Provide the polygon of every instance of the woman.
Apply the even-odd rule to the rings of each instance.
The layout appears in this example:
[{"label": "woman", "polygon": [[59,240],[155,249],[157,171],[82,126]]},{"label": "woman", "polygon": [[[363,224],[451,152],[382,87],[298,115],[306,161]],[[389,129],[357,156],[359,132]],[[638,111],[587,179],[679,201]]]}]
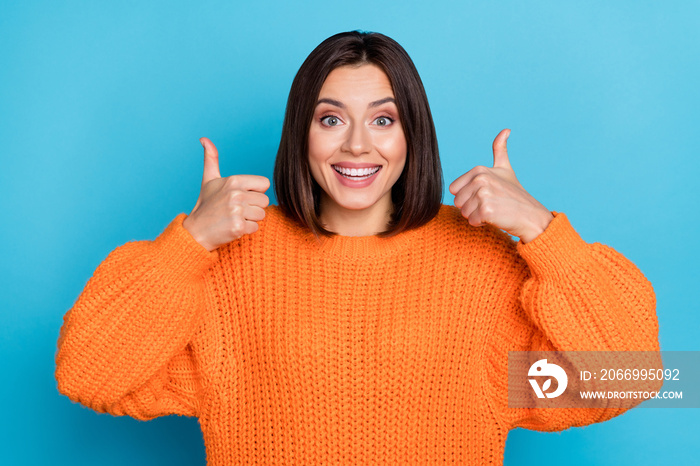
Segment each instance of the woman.
[{"label": "woman", "polygon": [[56,375],[61,393],[100,412],[146,419],[171,414],[199,417],[209,464],[430,464],[440,462],[479,464],[502,462],[508,430],[518,427],[550,431],[602,421],[622,413],[622,409],[578,409],[508,408],[508,350],[659,350],[654,290],[641,272],[618,252],[599,243],[585,244],[563,213],[551,212],[521,188],[508,162],[505,129],[495,138],[493,167],[475,167],[449,185],[457,207],[441,205],[442,179],[434,127],[423,85],[407,53],[395,42],[382,34],[351,32],[335,35],[319,45],[303,63],[292,85],[273,177],[279,206],[268,206],[268,179],[252,175],[219,176],[217,149],[206,137],[203,181],[199,198],[190,215],[179,214],[156,240],[127,243],[113,251],[98,268],[66,318],[59,339]]}]

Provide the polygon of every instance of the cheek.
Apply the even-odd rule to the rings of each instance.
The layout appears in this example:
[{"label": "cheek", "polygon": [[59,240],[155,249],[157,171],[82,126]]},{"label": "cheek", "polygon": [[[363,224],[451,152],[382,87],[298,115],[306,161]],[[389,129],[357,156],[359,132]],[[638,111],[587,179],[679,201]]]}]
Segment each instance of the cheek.
[{"label": "cheek", "polygon": [[317,160],[322,161],[330,157],[337,146],[337,136],[331,133],[322,131],[316,131],[312,128],[309,134],[308,143],[310,157],[312,157]]},{"label": "cheek", "polygon": [[385,158],[391,162],[403,165],[405,162],[407,151],[407,144],[402,132],[396,134],[388,135],[378,144],[381,146],[381,150]]},{"label": "cheek", "polygon": [[325,185],[321,167],[327,159],[327,154],[326,145],[318,134],[313,132],[313,130],[309,133],[308,144],[308,156],[310,172],[315,181],[321,186]]},{"label": "cheek", "polygon": [[308,150],[310,162],[316,160],[318,157],[320,145],[318,135],[311,131],[309,135],[308,142]]}]

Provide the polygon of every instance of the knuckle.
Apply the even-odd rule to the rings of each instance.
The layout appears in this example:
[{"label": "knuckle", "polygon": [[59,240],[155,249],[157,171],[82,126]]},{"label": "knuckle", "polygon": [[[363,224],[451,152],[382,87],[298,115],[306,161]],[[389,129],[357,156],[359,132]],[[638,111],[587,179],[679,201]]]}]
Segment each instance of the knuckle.
[{"label": "knuckle", "polygon": [[484,185],[489,183],[489,176],[487,172],[480,172],[474,177],[473,182],[476,183]]},{"label": "knuckle", "polygon": [[479,199],[483,201],[489,199],[491,196],[491,190],[486,187],[480,187],[476,192],[475,196]]},{"label": "knuckle", "polygon": [[244,222],[242,218],[238,217],[233,217],[231,223],[231,231],[234,235],[238,235],[239,238],[243,232],[244,228]]},{"label": "knuckle", "polygon": [[493,215],[494,211],[494,209],[491,203],[484,203],[481,207],[480,211],[482,219],[482,221],[487,221],[491,219]]},{"label": "knuckle", "polygon": [[241,203],[241,199],[243,194],[243,192],[239,190],[232,190],[228,192],[228,199],[231,206],[238,205]]},{"label": "knuckle", "polygon": [[231,215],[236,218],[241,217],[242,215],[243,210],[243,206],[239,204],[236,204],[231,207]]}]

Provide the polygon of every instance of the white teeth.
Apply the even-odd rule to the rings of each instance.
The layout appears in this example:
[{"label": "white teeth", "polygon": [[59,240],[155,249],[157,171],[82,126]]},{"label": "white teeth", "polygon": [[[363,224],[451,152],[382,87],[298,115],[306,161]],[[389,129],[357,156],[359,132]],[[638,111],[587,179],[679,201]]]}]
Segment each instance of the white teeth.
[{"label": "white teeth", "polygon": [[334,169],[340,173],[347,176],[365,176],[373,174],[381,168],[381,166],[371,167],[373,168],[351,169],[337,166],[333,166]]}]

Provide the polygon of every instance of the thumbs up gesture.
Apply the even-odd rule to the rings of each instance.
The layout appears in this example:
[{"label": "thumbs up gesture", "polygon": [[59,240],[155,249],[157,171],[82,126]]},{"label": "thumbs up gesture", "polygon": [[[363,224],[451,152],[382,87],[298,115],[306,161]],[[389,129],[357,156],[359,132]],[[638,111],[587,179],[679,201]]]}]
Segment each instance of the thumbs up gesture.
[{"label": "thumbs up gesture", "polygon": [[183,221],[183,225],[201,245],[211,252],[220,246],[237,239],[246,234],[252,234],[258,230],[258,224],[265,216],[265,209],[269,204],[269,197],[264,194],[270,186],[270,181],[266,177],[254,175],[236,175],[222,178],[219,171],[218,152],[213,143],[207,138],[201,138],[200,142],[204,148],[204,164],[201,191],[195,206],[187,218]]},{"label": "thumbs up gesture", "polygon": [[506,231],[511,235],[519,237],[523,243],[529,242],[542,233],[554,217],[549,210],[530,195],[518,181],[509,162],[506,143],[511,130],[505,129],[498,134],[493,143],[493,167],[477,166],[455,180],[450,184],[449,191],[455,195],[454,204],[460,209],[463,216],[468,219],[470,225],[477,227],[490,224]]}]

